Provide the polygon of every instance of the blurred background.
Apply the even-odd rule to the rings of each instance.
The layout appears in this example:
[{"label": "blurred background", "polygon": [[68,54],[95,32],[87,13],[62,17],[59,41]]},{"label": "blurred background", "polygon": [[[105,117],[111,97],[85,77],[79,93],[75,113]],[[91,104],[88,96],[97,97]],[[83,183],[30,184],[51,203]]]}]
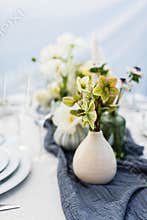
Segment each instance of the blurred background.
[{"label": "blurred background", "polygon": [[[146,42],[147,36],[147,1],[145,0],[95,0],[73,0],[75,1],[64,0],[60,1],[42,0],[33,1],[35,0],[1,0],[0,5],[0,76],[6,72],[9,77],[9,81],[16,83],[18,77],[23,75],[24,71],[30,73],[34,71],[34,66],[31,61],[31,57],[39,55],[41,49],[50,43],[54,42],[56,37],[66,32],[75,34],[75,35],[83,37],[86,39],[88,44],[90,40],[91,32],[96,32],[101,46],[108,62],[114,72],[120,74],[125,72],[127,67],[140,66],[144,74],[144,77],[139,88],[139,92],[147,96],[147,88],[146,84],[147,78],[147,64],[146,60],[147,54],[147,46]],[[90,51],[84,51],[83,57],[89,59],[90,55]]]}]

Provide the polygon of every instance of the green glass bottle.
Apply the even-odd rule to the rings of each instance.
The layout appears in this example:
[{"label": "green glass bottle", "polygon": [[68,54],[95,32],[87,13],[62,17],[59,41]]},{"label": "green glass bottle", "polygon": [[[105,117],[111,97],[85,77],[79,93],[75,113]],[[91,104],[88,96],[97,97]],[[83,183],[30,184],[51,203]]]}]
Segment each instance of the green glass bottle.
[{"label": "green glass bottle", "polygon": [[125,140],[126,126],[126,122],[125,118],[118,114],[118,113],[117,109],[116,111],[109,113],[107,112],[102,115],[101,120],[101,128],[106,139],[108,140],[116,154],[116,156],[118,159],[122,159],[124,156],[124,148],[123,150]]}]

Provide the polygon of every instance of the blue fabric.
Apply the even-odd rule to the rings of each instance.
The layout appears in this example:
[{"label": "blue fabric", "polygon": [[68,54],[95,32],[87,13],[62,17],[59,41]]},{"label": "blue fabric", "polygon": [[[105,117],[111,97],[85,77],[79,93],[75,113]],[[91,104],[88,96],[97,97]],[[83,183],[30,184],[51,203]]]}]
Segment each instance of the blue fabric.
[{"label": "blue fabric", "polygon": [[57,173],[61,199],[63,210],[65,214],[67,220],[140,220],[147,220],[147,160],[139,158],[143,151],[143,147],[135,144],[128,130],[127,135],[127,140],[124,147],[126,151],[127,155],[124,161],[118,161],[118,168],[117,175],[111,183],[104,185],[93,185],[84,183],[77,179],[73,173],[72,164],[73,153],[65,151],[60,147],[55,144],[53,138],[54,128],[51,122],[47,122],[45,126],[49,129],[45,140],[45,148],[50,152],[57,156],[59,161],[58,164],[58,169]]}]

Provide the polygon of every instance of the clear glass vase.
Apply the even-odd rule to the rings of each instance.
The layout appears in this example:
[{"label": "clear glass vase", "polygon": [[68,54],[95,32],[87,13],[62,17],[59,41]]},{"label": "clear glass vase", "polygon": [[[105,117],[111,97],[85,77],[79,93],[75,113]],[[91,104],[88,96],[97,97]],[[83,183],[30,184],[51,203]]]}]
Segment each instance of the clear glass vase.
[{"label": "clear glass vase", "polygon": [[116,111],[109,113],[105,113],[102,115],[101,122],[101,128],[105,137],[112,147],[115,152],[116,156],[118,159],[122,159],[124,156],[124,144],[125,140],[126,126],[126,121],[124,117],[118,114],[118,111]]}]

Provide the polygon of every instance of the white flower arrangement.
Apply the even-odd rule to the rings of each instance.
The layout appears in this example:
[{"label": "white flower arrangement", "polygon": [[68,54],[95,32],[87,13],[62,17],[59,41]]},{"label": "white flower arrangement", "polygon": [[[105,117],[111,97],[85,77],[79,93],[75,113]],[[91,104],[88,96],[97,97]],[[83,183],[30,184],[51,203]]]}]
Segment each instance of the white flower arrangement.
[{"label": "white flower arrangement", "polygon": [[[49,94],[48,97],[50,98],[48,102],[48,106],[50,104],[51,100],[62,100],[62,97],[73,94],[75,89],[75,84],[77,75],[77,71],[80,65],[75,61],[74,56],[75,52],[79,49],[83,49],[86,45],[85,41],[81,38],[78,38],[70,34],[64,34],[57,38],[57,42],[53,45],[49,45],[41,51],[40,56],[38,60],[40,64],[40,69],[42,73],[46,75],[48,83],[47,89],[46,89]],[[37,100],[40,105],[47,104],[45,101],[47,97],[47,95],[45,91],[40,93],[42,94],[37,95]],[[32,58],[32,61],[36,62],[36,58]],[[44,95],[46,97],[43,97],[43,93]]]},{"label": "white flower arrangement", "polygon": [[41,51],[40,58],[40,67],[42,72],[47,75],[48,79],[51,80],[57,75],[58,78],[63,75],[65,75],[64,76],[69,74],[69,65],[71,69],[71,64],[73,67],[77,64],[74,62],[74,54],[75,50],[84,48],[85,44],[84,40],[80,38],[78,38],[72,35],[68,34],[64,34],[57,38],[57,41],[55,45],[50,45],[45,48]]}]

